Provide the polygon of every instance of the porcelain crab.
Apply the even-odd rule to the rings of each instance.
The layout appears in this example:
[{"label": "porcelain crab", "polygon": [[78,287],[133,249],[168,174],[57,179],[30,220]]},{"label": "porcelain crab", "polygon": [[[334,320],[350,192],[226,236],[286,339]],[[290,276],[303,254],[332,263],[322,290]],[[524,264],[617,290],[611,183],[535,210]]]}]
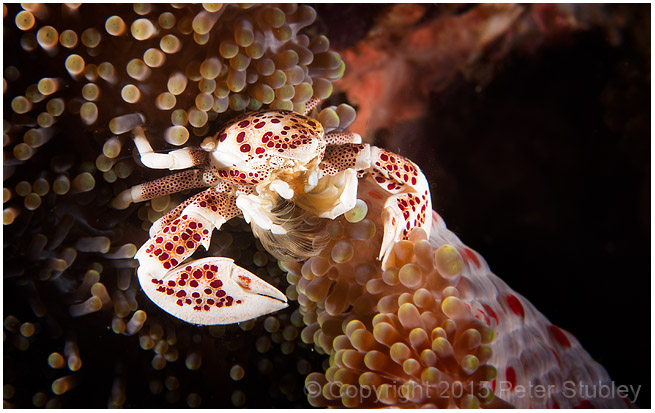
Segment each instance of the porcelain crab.
[{"label": "porcelain crab", "polygon": [[287,308],[287,297],[275,288],[227,258],[211,257],[185,262],[200,245],[208,249],[212,232],[233,217],[242,216],[251,226],[269,252],[279,258],[301,260],[318,254],[323,246],[319,227],[314,224],[325,219],[333,219],[356,206],[358,179],[372,179],[387,196],[383,212],[384,232],[379,258],[384,270],[389,252],[394,242],[406,238],[413,228],[420,227],[429,233],[432,219],[429,187],[420,169],[408,159],[377,147],[362,143],[359,134],[348,132],[326,132],[318,121],[308,116],[319,103],[313,100],[308,103],[306,114],[276,110],[267,110],[246,114],[227,125],[214,136],[205,139],[199,148],[184,148],[164,154],[153,152],[141,126],[132,131],[142,164],[148,168],[175,170],[193,168],[135,186],[120,193],[113,202],[114,208],[123,209],[134,203],[193,188],[208,188],[183,202],[153,224],[150,230],[150,238],[138,251],[135,257],[139,262],[138,278],[144,291],[153,302],[172,315],[190,323],[205,325],[236,323]]}]

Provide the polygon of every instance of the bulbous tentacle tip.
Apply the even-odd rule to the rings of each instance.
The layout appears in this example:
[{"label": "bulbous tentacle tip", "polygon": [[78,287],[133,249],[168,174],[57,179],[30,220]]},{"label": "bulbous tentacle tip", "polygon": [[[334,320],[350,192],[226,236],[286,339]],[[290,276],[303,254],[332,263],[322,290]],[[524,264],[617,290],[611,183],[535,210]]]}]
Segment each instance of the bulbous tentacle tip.
[{"label": "bulbous tentacle tip", "polygon": [[133,200],[132,198],[131,189],[126,189],[119,194],[112,202],[111,206],[115,209],[121,210],[125,209],[129,207]]},{"label": "bulbous tentacle tip", "polygon": [[138,277],[142,288],[151,300],[166,312],[189,323],[201,325],[221,325],[242,322],[283,309],[288,306],[286,297],[277,289],[253,274],[237,265],[229,258],[210,257],[193,261],[167,273],[161,279],[140,271]]}]

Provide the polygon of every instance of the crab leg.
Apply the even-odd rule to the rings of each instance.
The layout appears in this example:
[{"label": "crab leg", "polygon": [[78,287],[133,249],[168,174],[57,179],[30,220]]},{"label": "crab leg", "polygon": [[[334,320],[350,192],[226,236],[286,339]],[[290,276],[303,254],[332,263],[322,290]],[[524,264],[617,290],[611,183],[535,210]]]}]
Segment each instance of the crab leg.
[{"label": "crab leg", "polygon": [[171,170],[184,169],[195,166],[203,166],[209,164],[208,153],[200,148],[185,148],[172,151],[168,153],[155,153],[148,141],[142,128],[138,127],[133,130],[133,139],[136,147],[140,155],[140,159],[144,166],[153,169],[169,169]]},{"label": "crab leg", "polygon": [[179,216],[164,226],[157,232],[140,248],[135,257],[139,261],[138,276],[147,275],[153,278],[163,278],[167,272],[173,269],[190,256],[201,245],[208,249],[213,228],[219,229],[223,223],[241,213],[236,204],[236,196],[225,192],[219,192],[213,187],[197,195],[188,205],[183,208]]},{"label": "crab leg", "polygon": [[331,146],[327,147],[324,159],[321,164],[321,177],[328,176],[333,176],[348,169],[354,168],[361,177],[367,171],[371,179],[388,194],[383,210],[384,234],[379,257],[382,262],[382,269],[386,268],[386,264],[392,247],[397,240],[408,239],[409,234],[413,228],[424,228],[428,234],[431,227],[431,202],[427,180],[418,167],[414,163],[403,157],[374,146],[353,143]]},{"label": "crab leg", "polygon": [[318,107],[322,101],[322,99],[321,99],[313,97],[306,102],[305,103],[305,108],[304,115],[309,115],[312,111],[314,109]]},{"label": "crab leg", "polygon": [[347,169],[355,169],[358,171],[368,170],[371,166],[371,157],[370,152],[371,146],[367,144],[363,144],[349,143],[351,144],[333,145],[327,145],[324,157],[320,165],[321,173],[319,178],[328,175],[334,175]]},{"label": "crab leg", "polygon": [[[163,227],[167,225],[179,217],[184,209],[200,197],[206,196],[203,191],[201,192],[189,198],[188,198],[179,204],[165,215],[154,222],[149,231],[149,235],[152,236],[163,229]],[[229,192],[231,188],[229,183],[220,182],[212,188],[218,192]]]},{"label": "crab leg", "polygon": [[206,325],[236,323],[286,308],[287,304],[284,294],[249,272],[233,263],[231,259],[213,257],[192,261],[183,266],[176,268],[201,245],[208,249],[212,231],[241,212],[237,209],[234,195],[210,188],[177,207],[166,216],[173,219],[165,224],[142,246],[135,256],[140,265],[137,271],[139,281],[143,289],[152,301],[167,312],[187,322]]},{"label": "crab leg", "polygon": [[121,192],[112,202],[112,206],[117,209],[125,209],[131,204],[190,189],[210,186],[215,184],[218,179],[211,170],[204,170],[194,169],[170,175],[148,182],[134,186]]},{"label": "crab leg", "polygon": [[341,131],[339,132],[333,131],[325,134],[324,138],[326,141],[327,145],[357,144],[361,144],[362,140],[361,136],[357,133],[346,131]]},{"label": "crab leg", "polygon": [[410,231],[415,228],[423,228],[429,235],[432,221],[432,210],[429,186],[425,177],[418,167],[411,161],[401,156],[377,147],[371,147],[371,159],[372,167],[371,176],[381,188],[392,194],[385,202],[383,209],[384,235],[379,258],[382,262],[382,268],[386,268],[387,259],[394,243],[403,239],[408,239]]},{"label": "crab leg", "polygon": [[163,278],[153,277],[140,272],[138,277],[142,288],[148,297],[161,308],[170,314],[190,323],[205,325],[228,324],[249,320],[287,307],[286,297],[278,290],[246,270],[234,264],[232,259],[211,257],[193,261],[167,273]]},{"label": "crab leg", "polygon": [[149,230],[149,234],[151,237],[162,230],[166,226],[179,217],[184,209],[198,198],[203,196],[203,192],[201,192],[187,199],[168,212],[167,214],[161,217],[153,223]]}]

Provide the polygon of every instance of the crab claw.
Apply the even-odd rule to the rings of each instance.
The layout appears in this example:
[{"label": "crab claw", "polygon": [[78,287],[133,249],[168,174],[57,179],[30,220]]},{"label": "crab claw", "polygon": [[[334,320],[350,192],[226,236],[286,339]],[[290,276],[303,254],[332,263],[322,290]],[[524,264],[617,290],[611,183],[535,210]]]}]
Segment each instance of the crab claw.
[{"label": "crab claw", "polygon": [[211,257],[193,261],[165,274],[163,278],[155,278],[145,273],[139,273],[139,281],[143,290],[150,299],[166,312],[189,323],[204,325],[230,324],[248,320],[283,309],[288,306],[286,297],[277,289],[251,273],[235,264],[232,259]]}]

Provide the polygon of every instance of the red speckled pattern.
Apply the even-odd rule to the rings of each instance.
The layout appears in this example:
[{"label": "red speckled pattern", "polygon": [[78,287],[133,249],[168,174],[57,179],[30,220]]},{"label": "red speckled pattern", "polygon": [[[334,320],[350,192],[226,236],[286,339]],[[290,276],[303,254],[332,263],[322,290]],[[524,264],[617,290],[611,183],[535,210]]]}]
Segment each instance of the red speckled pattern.
[{"label": "red speckled pattern", "polygon": [[[179,217],[184,209],[198,199],[207,196],[206,190],[187,199],[174,208],[153,224],[150,233],[151,236],[160,231],[164,227]],[[217,182],[219,183],[208,192],[213,193],[221,193],[230,190],[230,185],[224,182]]]},{"label": "red speckled pattern", "polygon": [[197,248],[201,244],[208,245],[210,238],[210,232],[214,228],[209,228],[204,224],[198,220],[185,214],[174,220],[163,228],[162,231],[148,241],[145,253],[152,258],[156,258],[162,262],[162,267],[168,270],[175,267],[185,259],[189,257]]},{"label": "red speckled pattern", "polygon": [[229,324],[247,320],[287,307],[286,298],[282,293],[255,275],[234,264],[230,258],[208,257],[186,263],[160,277],[153,277],[147,273],[139,273],[139,281],[144,292],[152,301],[165,311],[176,317],[189,323],[205,325]]},{"label": "red speckled pattern", "polygon": [[334,175],[343,170],[355,167],[358,155],[369,146],[366,144],[349,144],[337,145],[329,145],[326,149],[324,158],[320,165],[321,172],[321,176]]},{"label": "red speckled pattern", "polygon": [[[153,276],[162,276],[168,271],[173,269],[192,254],[200,245],[209,246],[212,231],[217,223],[222,223],[240,214],[240,210],[236,207],[236,197],[224,192],[219,192],[213,187],[193,197],[190,203],[181,209],[176,208],[163,218],[164,224],[159,226],[159,230],[142,246],[136,257],[142,267],[145,263]],[[172,218],[179,212],[179,216],[167,222]]]},{"label": "red speckled pattern", "polygon": [[[385,208],[392,213],[391,226],[402,228],[401,232],[395,229],[397,239],[406,239],[413,228],[423,228],[429,231],[431,224],[432,210],[429,189],[426,179],[418,167],[411,161],[401,156],[374,146],[371,151],[371,160],[373,168],[371,176],[380,188],[393,195],[386,200]],[[389,230],[385,225],[385,235]],[[391,239],[385,239],[386,243]]]},{"label": "red speckled pattern", "polygon": [[263,161],[276,156],[291,159],[300,159],[307,161],[321,151],[325,144],[323,138],[323,129],[320,123],[313,119],[291,111],[263,111],[249,114],[237,120],[216,134],[216,140],[220,150],[231,151],[247,155],[246,161],[254,164],[251,170],[241,170],[235,167],[228,169],[219,169],[218,174],[223,179],[240,184],[257,185],[266,179],[270,172],[270,166],[257,167],[263,164],[252,161]]},{"label": "red speckled pattern", "polygon": [[193,170],[189,170],[163,177],[140,185],[140,200],[146,200],[155,198],[169,194],[179,192],[188,189],[204,187],[207,185],[203,179],[203,171],[197,169]]},{"label": "red speckled pattern", "polygon": [[208,312],[213,307],[219,308],[228,307],[242,303],[242,300],[235,300],[222,289],[224,283],[220,280],[219,267],[216,265],[206,263],[201,265],[188,265],[165,277],[165,280],[152,278],[151,282],[157,286],[156,291],[157,293],[175,298],[176,305],[180,307],[189,306],[195,311],[201,311]]},{"label": "red speckled pattern", "polygon": [[328,146],[329,145],[357,144],[361,143],[361,136],[357,134],[346,131],[334,132],[334,131],[325,135],[325,140]]},{"label": "red speckled pattern", "polygon": [[[377,159],[375,159],[374,164],[379,175],[375,179],[380,184],[386,184],[386,189],[392,193],[406,185],[416,186],[418,182],[419,170],[415,164],[407,159],[401,156],[379,148],[379,153]],[[383,178],[392,179],[392,181],[386,183]]]},{"label": "red speckled pattern", "polygon": [[404,219],[404,227],[402,233],[402,239],[408,239],[409,232],[414,228],[419,227],[423,227],[426,221],[426,210],[429,205],[429,201],[426,194],[422,195],[408,193],[397,195],[391,198],[393,201],[389,203],[397,208],[401,213]]}]

